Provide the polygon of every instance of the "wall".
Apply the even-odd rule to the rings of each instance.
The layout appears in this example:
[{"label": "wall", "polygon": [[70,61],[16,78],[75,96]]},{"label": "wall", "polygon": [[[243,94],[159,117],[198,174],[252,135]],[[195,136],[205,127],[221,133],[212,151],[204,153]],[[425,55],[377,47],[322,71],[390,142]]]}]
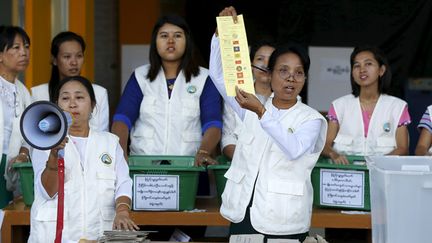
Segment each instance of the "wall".
[{"label": "wall", "polygon": [[118,92],[120,85],[119,79],[120,75],[119,45],[118,44],[119,39],[118,32],[118,13],[119,1],[94,0],[94,22],[95,26],[94,31],[94,43],[95,41],[94,49],[94,82],[106,88],[108,92],[110,109],[112,115],[118,101]]},{"label": "wall", "polygon": [[12,23],[12,0],[0,0],[0,9],[2,10],[0,13],[0,25],[11,25]]}]

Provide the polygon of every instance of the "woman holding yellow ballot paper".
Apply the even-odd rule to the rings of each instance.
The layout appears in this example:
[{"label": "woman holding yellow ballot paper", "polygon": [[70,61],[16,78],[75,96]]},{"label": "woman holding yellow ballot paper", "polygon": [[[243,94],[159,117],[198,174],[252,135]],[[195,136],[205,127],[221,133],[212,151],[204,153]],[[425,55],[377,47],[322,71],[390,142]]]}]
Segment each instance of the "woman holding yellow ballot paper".
[{"label": "woman holding yellow ballot paper", "polygon": [[[270,57],[268,67],[274,97],[270,97],[264,105],[254,95],[237,88],[235,97],[228,97],[225,90],[219,40],[216,33],[211,44],[210,66],[209,73],[215,85],[225,100],[243,121],[244,127],[241,131],[231,165],[225,175],[227,182],[222,197],[221,214],[232,222],[230,229],[230,234],[246,234],[261,233],[267,239],[271,238],[298,239],[302,242],[308,234],[311,218],[313,195],[313,191],[310,179],[310,174],[324,146],[327,126],[326,119],[315,110],[304,104],[297,98],[305,83],[310,64],[310,60],[305,49],[295,44],[285,45],[277,47]],[[236,10],[231,6],[221,11],[219,16],[232,16],[235,22],[237,15]]]},{"label": "woman holding yellow ballot paper", "polygon": [[[275,46],[272,40],[268,38],[263,38],[250,47],[250,55],[253,79],[254,81],[254,86],[256,95],[260,102],[264,104],[270,95],[271,97],[272,92],[270,84],[270,76],[267,69],[269,57],[274,50]],[[224,103],[223,119],[223,123],[221,143],[222,153],[230,160],[232,160],[238,138],[238,134],[241,130],[242,124],[238,117],[228,104]]]}]

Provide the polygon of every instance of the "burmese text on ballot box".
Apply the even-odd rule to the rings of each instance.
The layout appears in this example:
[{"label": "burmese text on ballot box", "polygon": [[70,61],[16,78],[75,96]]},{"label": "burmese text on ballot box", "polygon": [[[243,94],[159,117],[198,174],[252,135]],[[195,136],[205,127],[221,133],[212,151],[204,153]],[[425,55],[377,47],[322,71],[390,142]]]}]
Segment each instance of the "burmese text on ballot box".
[{"label": "burmese text on ballot box", "polygon": [[133,180],[133,210],[170,211],[192,210],[195,206],[195,200],[198,186],[199,172],[205,171],[205,167],[200,167],[194,166],[194,157],[190,156],[142,156],[134,155],[129,157],[129,162],[130,174]]},{"label": "burmese text on ballot box", "polygon": [[432,223],[432,157],[428,156],[368,156],[366,159],[370,174],[371,211],[372,221],[372,235],[373,243],[400,243],[415,242],[421,243],[432,242],[430,234]]},{"label": "burmese text on ballot box", "polygon": [[321,157],[318,161],[313,170],[311,176],[312,185],[314,190],[314,206],[326,208],[340,208],[358,210],[370,210],[369,177],[368,170],[363,156],[346,155],[349,162],[349,165],[335,164],[330,159]]}]

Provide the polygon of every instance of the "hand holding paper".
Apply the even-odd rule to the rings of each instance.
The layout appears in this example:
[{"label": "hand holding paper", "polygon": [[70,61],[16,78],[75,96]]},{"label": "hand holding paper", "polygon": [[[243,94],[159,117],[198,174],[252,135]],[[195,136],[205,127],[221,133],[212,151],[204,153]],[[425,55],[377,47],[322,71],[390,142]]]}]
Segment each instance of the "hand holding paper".
[{"label": "hand holding paper", "polygon": [[258,114],[259,117],[263,111],[264,106],[262,104],[255,95],[248,93],[243,90],[239,89],[238,86],[235,86],[236,95],[235,98],[236,100],[242,108],[247,109]]},{"label": "hand holding paper", "polygon": [[217,23],[217,30],[220,41],[221,58],[226,90],[228,96],[236,96],[235,87],[236,86],[249,93],[255,94],[250,60],[249,57],[249,49],[247,41],[243,18],[243,15],[238,15],[233,7],[229,7],[224,9],[216,19]]}]

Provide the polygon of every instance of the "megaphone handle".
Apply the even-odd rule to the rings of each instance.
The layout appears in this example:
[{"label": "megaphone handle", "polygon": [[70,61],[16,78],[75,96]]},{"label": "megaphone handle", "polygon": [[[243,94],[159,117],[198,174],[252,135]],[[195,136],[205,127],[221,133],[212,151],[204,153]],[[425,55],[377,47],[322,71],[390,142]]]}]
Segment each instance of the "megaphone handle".
[{"label": "megaphone handle", "polygon": [[64,149],[60,149],[59,151],[58,149],[58,158],[64,158]]},{"label": "megaphone handle", "polygon": [[58,160],[58,200],[57,215],[56,234],[55,243],[61,243],[62,237],[63,224],[64,210],[64,172],[65,168],[64,163],[64,159],[63,157],[59,155]]}]

